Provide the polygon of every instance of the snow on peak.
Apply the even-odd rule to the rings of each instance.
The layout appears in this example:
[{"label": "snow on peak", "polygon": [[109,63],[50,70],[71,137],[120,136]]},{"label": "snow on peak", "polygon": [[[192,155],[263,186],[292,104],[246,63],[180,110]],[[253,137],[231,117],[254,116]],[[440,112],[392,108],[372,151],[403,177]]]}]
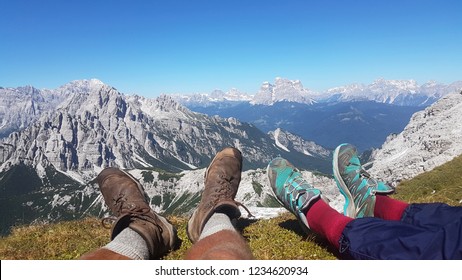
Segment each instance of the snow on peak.
[{"label": "snow on peak", "polygon": [[414,93],[420,88],[415,80],[386,80],[382,78],[373,82],[369,87],[370,89],[378,91],[390,90],[394,92],[407,92]]},{"label": "snow on peak", "polygon": [[366,100],[405,106],[428,106],[447,94],[454,92],[458,88],[458,84],[448,86],[431,81],[419,86],[415,80],[386,80],[381,78],[368,85],[360,84],[354,84],[332,88],[316,96],[317,101],[351,101]]},{"label": "snow on peak", "polygon": [[68,83],[62,86],[61,89],[70,89],[70,88],[83,90],[87,90],[96,88],[100,88],[105,85],[103,82],[97,79],[92,79],[86,80],[88,79],[84,79],[82,80],[75,80]]},{"label": "snow on peak", "polygon": [[199,105],[197,104],[205,105],[216,102],[249,102],[254,97],[242,92],[235,88],[231,88],[230,90],[226,92],[222,90],[218,89],[214,90],[210,93],[199,93],[187,95],[181,94],[177,94],[171,95],[174,99],[183,104],[188,105]]},{"label": "snow on peak", "polygon": [[300,80],[292,80],[280,77],[276,77],[273,83],[266,81],[262,83],[258,92],[255,95],[243,93],[234,88],[226,92],[218,89],[208,93],[201,93],[189,95],[171,95],[183,105],[208,106],[216,103],[237,102],[249,102],[252,104],[273,105],[275,103],[283,101],[310,104],[317,102],[338,102],[361,101],[365,100],[404,106],[428,106],[447,94],[460,91],[462,88],[462,81],[455,82],[449,85],[442,84],[435,81],[430,81],[421,85],[414,80],[387,80],[383,78],[377,79],[370,84],[355,83],[341,86],[334,87],[324,91],[313,91],[304,87]]},{"label": "snow on peak", "polygon": [[276,146],[277,146],[282,149],[288,152],[290,152],[289,149],[282,144],[280,143],[279,138],[279,137],[281,130],[282,129],[278,128],[274,131],[274,137]]}]

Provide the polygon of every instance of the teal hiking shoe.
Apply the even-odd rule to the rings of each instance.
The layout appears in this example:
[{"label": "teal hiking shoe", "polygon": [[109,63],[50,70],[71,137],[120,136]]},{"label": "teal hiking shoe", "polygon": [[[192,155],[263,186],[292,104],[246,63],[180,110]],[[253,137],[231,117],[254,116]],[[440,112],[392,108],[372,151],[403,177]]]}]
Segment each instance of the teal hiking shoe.
[{"label": "teal hiking shoe", "polygon": [[308,229],[309,227],[304,211],[316,200],[321,197],[321,191],[312,187],[302,176],[302,175],[293,165],[283,158],[277,157],[268,164],[267,172],[272,191],[278,200],[284,207],[297,216],[297,217]]},{"label": "teal hiking shoe", "polygon": [[387,185],[372,178],[368,172],[362,166],[358,157],[356,147],[350,144],[345,143],[338,146],[335,150],[333,158],[333,175],[340,192],[345,198],[344,215],[352,218],[373,217],[376,198],[375,194],[391,194],[395,189]]}]

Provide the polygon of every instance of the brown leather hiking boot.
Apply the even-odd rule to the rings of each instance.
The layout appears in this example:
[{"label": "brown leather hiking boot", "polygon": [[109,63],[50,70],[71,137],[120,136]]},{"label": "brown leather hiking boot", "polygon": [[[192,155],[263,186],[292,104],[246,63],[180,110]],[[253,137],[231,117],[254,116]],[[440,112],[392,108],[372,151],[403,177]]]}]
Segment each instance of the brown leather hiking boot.
[{"label": "brown leather hiking boot", "polygon": [[[115,238],[122,230],[128,227],[140,234],[146,242],[150,253],[150,258],[157,258],[161,257],[171,250],[176,248],[178,241],[176,229],[163,217],[155,213],[148,204],[148,197],[140,183],[133,177],[129,174],[116,168],[106,168],[98,175],[97,180],[102,194],[107,205],[116,217],[111,219],[115,221],[112,228],[111,240]],[[107,217],[103,222],[109,219]]]},{"label": "brown leather hiking boot", "polygon": [[205,186],[200,203],[188,221],[187,230],[187,234],[191,242],[195,243],[198,239],[206,223],[215,211],[226,214],[232,219],[241,217],[241,213],[239,209],[240,204],[234,200],[236,195],[241,178],[242,164],[242,156],[240,151],[234,148],[226,148],[217,153],[207,169],[205,175]]}]

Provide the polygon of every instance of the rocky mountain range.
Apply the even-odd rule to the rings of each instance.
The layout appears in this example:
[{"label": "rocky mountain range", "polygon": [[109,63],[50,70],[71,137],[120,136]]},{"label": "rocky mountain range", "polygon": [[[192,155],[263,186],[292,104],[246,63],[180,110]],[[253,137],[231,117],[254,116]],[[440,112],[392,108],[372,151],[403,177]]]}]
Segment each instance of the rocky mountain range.
[{"label": "rocky mountain range", "polygon": [[[234,118],[211,117],[190,111],[168,96],[161,96],[153,100],[138,96],[126,96],[115,89],[97,80],[74,81],[52,92],[62,99],[55,108],[43,111],[23,129],[11,133],[0,141],[0,219],[3,229],[21,219],[25,221],[70,218],[85,212],[92,212],[97,190],[91,182],[102,169],[109,166],[115,166],[129,170],[143,170],[142,176],[159,178],[159,172],[163,172],[160,180],[153,183],[167,182],[156,191],[162,193],[160,201],[154,199],[153,204],[165,210],[179,207],[186,211],[188,203],[197,202],[198,192],[185,197],[175,185],[176,175],[168,173],[205,168],[217,152],[227,145],[239,148],[243,154],[245,169],[264,167],[274,157],[282,155],[301,167],[328,173],[329,169],[328,153],[320,147],[293,137],[298,142],[293,146],[287,137],[283,141],[289,148],[296,145],[297,149],[287,150],[278,146],[279,141],[250,124],[241,122]],[[32,101],[33,107],[38,107],[45,100]],[[35,90],[34,95],[41,96],[43,92]],[[187,190],[193,182],[188,182]]]},{"label": "rocky mountain range", "polygon": [[383,180],[392,184],[396,184],[403,180],[410,179],[417,175],[430,170],[451,160],[456,156],[462,154],[462,92],[446,95],[434,104],[414,114],[409,123],[401,133],[390,135],[381,148],[373,152],[372,159],[373,165],[370,170],[373,175]]},{"label": "rocky mountain range", "polygon": [[[401,132],[408,123],[412,114],[425,108],[449,93],[460,92],[462,85],[461,81],[452,83],[448,85],[432,82],[419,85],[414,80],[389,80],[379,79],[369,85],[355,84],[333,88],[323,92],[316,92],[303,87],[300,81],[277,78],[273,84],[265,82],[257,93],[253,95],[237,94],[235,89],[232,95],[221,91],[215,91],[213,97],[206,94],[173,97],[191,110],[212,116],[233,117],[255,125],[261,130],[268,133],[280,129],[294,133],[304,138],[315,142],[319,145],[333,149],[341,142],[354,142],[361,151],[379,148],[390,134]],[[239,99],[239,95],[246,98]]]},{"label": "rocky mountain range", "polygon": [[459,92],[462,88],[462,81],[454,82],[448,85],[443,84],[432,81],[419,85],[415,80],[391,80],[379,79],[368,85],[362,84],[354,84],[332,88],[323,93],[319,94],[317,100],[320,102],[338,102],[366,100],[381,103],[392,104],[400,106],[408,106],[427,107],[444,96],[450,93]]},{"label": "rocky mountain range", "polygon": [[378,79],[370,84],[361,84],[357,83],[348,85],[335,87],[322,91],[315,91],[305,87],[300,80],[293,80],[277,77],[273,84],[267,81],[262,84],[258,92],[254,93],[243,93],[234,88],[227,92],[220,90],[216,90],[211,93],[172,95],[176,100],[188,107],[205,107],[209,106],[222,107],[229,103],[243,102],[255,105],[265,105],[270,106],[280,102],[292,102],[305,104],[322,103],[346,102],[361,101],[369,101],[400,106],[425,107],[430,105],[442,97],[449,93],[457,92],[462,89],[462,81],[456,81],[450,84],[443,84],[432,81],[419,85],[415,80],[392,80]]},{"label": "rocky mountain range", "polygon": [[245,122],[251,123],[263,131],[269,133],[278,129],[288,131],[332,150],[340,143],[347,142],[355,143],[361,151],[378,148],[383,144],[389,134],[398,133],[407,125],[412,114],[424,108],[420,107],[400,106],[370,101],[356,101],[306,104],[282,101],[269,106],[265,105],[253,105],[249,103],[218,103],[214,106],[201,106],[187,105],[192,110],[212,116],[216,115],[226,118],[233,117]]},{"label": "rocky mountain range", "polygon": [[[203,182],[204,169],[218,150],[225,146],[236,146],[242,151],[245,159],[242,183],[236,199],[248,206],[257,217],[271,216],[283,210],[277,204],[270,190],[264,167],[271,158],[281,155],[302,169],[317,170],[317,172],[303,171],[307,179],[330,199],[332,207],[341,210],[342,200],[332,178],[319,172],[331,174],[331,150],[300,137],[299,130],[289,131],[277,128],[264,133],[254,125],[229,117],[210,116],[192,111],[181,105],[170,96],[161,96],[155,99],[125,95],[97,80],[73,81],[55,90],[39,90],[29,87],[14,89],[0,89],[0,99],[10,100],[9,110],[3,109],[1,124],[11,124],[4,119],[15,121],[14,115],[19,116],[32,112],[36,113],[21,119],[22,125],[11,126],[12,133],[0,140],[0,230],[2,234],[7,233],[11,225],[35,222],[45,222],[79,218],[89,215],[105,216],[107,212],[94,179],[103,168],[109,166],[118,166],[127,170],[143,183],[151,199],[151,206],[158,211],[167,214],[189,214],[199,200]],[[425,171],[462,153],[459,139],[462,130],[459,119],[461,114],[462,94],[447,94],[431,106],[415,114],[402,133],[391,135],[381,149],[375,151],[372,173],[389,182],[395,182]],[[288,102],[277,110],[284,110],[285,106],[312,106],[317,105]],[[276,108],[278,102],[271,105],[248,105]],[[18,107],[16,101],[25,105]],[[342,118],[353,118],[347,114]]]},{"label": "rocky mountain range", "polygon": [[251,104],[272,105],[277,102],[283,101],[300,103],[309,104],[313,104],[314,102],[313,98],[314,92],[308,89],[304,88],[300,80],[290,80],[277,77],[274,84],[268,82],[264,82],[259,90],[250,102]]},{"label": "rocky mountain range", "polygon": [[48,90],[39,90],[31,86],[24,86],[26,87],[12,88],[0,88],[0,138],[9,135],[11,132],[20,130],[25,128],[32,122],[39,118],[42,113],[52,110],[66,97],[65,93],[59,93]]},{"label": "rocky mountain range", "polygon": [[36,122],[22,130],[14,132],[2,140],[1,148],[3,152],[0,156],[1,170],[22,162],[34,166],[51,164],[63,172],[72,171],[84,172],[89,171],[97,172],[102,168],[109,166],[118,166],[122,168],[157,167],[172,171],[204,167],[219,149],[226,146],[237,146],[243,153],[248,168],[264,165],[272,156],[286,152],[276,146],[271,138],[250,124],[240,122],[234,118],[211,117],[188,110],[168,96],[161,96],[155,99],[149,99],[138,96],[125,96],[115,89],[96,80],[75,82],[62,87],[68,95],[55,109],[43,113]]}]

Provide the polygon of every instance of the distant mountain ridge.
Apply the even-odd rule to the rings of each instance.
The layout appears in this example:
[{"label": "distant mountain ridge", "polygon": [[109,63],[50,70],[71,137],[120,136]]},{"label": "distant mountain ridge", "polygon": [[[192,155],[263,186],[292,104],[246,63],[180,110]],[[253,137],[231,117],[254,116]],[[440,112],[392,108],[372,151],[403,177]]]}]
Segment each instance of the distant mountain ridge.
[{"label": "distant mountain ridge", "polygon": [[257,93],[248,94],[240,92],[236,89],[225,92],[221,90],[216,90],[209,94],[207,93],[184,95],[173,95],[174,98],[184,105],[193,107],[214,105],[218,107],[217,103],[238,102],[248,102],[254,105],[266,105],[270,106],[278,102],[293,102],[306,104],[321,103],[363,101],[371,101],[379,103],[390,104],[401,106],[425,107],[430,105],[437,100],[450,93],[459,92],[462,88],[462,81],[456,81],[448,85],[432,81],[419,85],[415,80],[392,80],[378,79],[370,84],[353,84],[331,88],[325,91],[317,92],[304,87],[300,80],[293,80],[277,77],[274,83],[264,82]]},{"label": "distant mountain ridge", "polygon": [[[330,89],[324,92],[315,92],[303,87],[300,81],[277,78],[274,84],[265,81],[258,93],[254,95],[232,94],[233,98],[228,98],[224,91],[219,98],[216,91],[213,98],[209,98],[207,94],[184,96],[173,95],[174,98],[192,110],[212,116],[233,117],[255,125],[264,132],[270,132],[280,128],[315,142],[319,145],[333,149],[340,143],[347,142],[355,143],[361,151],[378,148],[383,144],[389,134],[401,132],[408,123],[412,115],[437,101],[448,94],[462,91],[462,81],[455,82],[448,85],[432,82],[419,85],[414,80],[390,80],[378,79],[369,85],[355,84]],[[236,96],[246,96],[240,100]]]},{"label": "distant mountain ridge", "polygon": [[419,86],[415,80],[389,80],[379,79],[368,85],[360,84],[355,84],[329,89],[326,93],[322,94],[318,100],[323,102],[342,101],[340,102],[351,101],[366,100],[402,106],[421,106],[426,107],[448,94],[458,92],[462,89],[462,81],[454,82],[448,85],[443,84],[432,81]]},{"label": "distant mountain ridge", "polygon": [[317,144],[332,150],[339,144],[345,142],[355,143],[361,151],[380,147],[390,133],[399,133],[407,125],[412,114],[423,109],[423,107],[400,106],[370,101],[320,103],[308,104],[289,102],[278,102],[270,106],[264,105],[253,105],[249,103],[239,103],[217,104],[217,106],[199,106],[188,105],[191,110],[212,116],[231,117],[238,118],[242,121],[251,123],[263,131],[268,133],[279,128],[297,135],[304,139],[309,139]]}]

